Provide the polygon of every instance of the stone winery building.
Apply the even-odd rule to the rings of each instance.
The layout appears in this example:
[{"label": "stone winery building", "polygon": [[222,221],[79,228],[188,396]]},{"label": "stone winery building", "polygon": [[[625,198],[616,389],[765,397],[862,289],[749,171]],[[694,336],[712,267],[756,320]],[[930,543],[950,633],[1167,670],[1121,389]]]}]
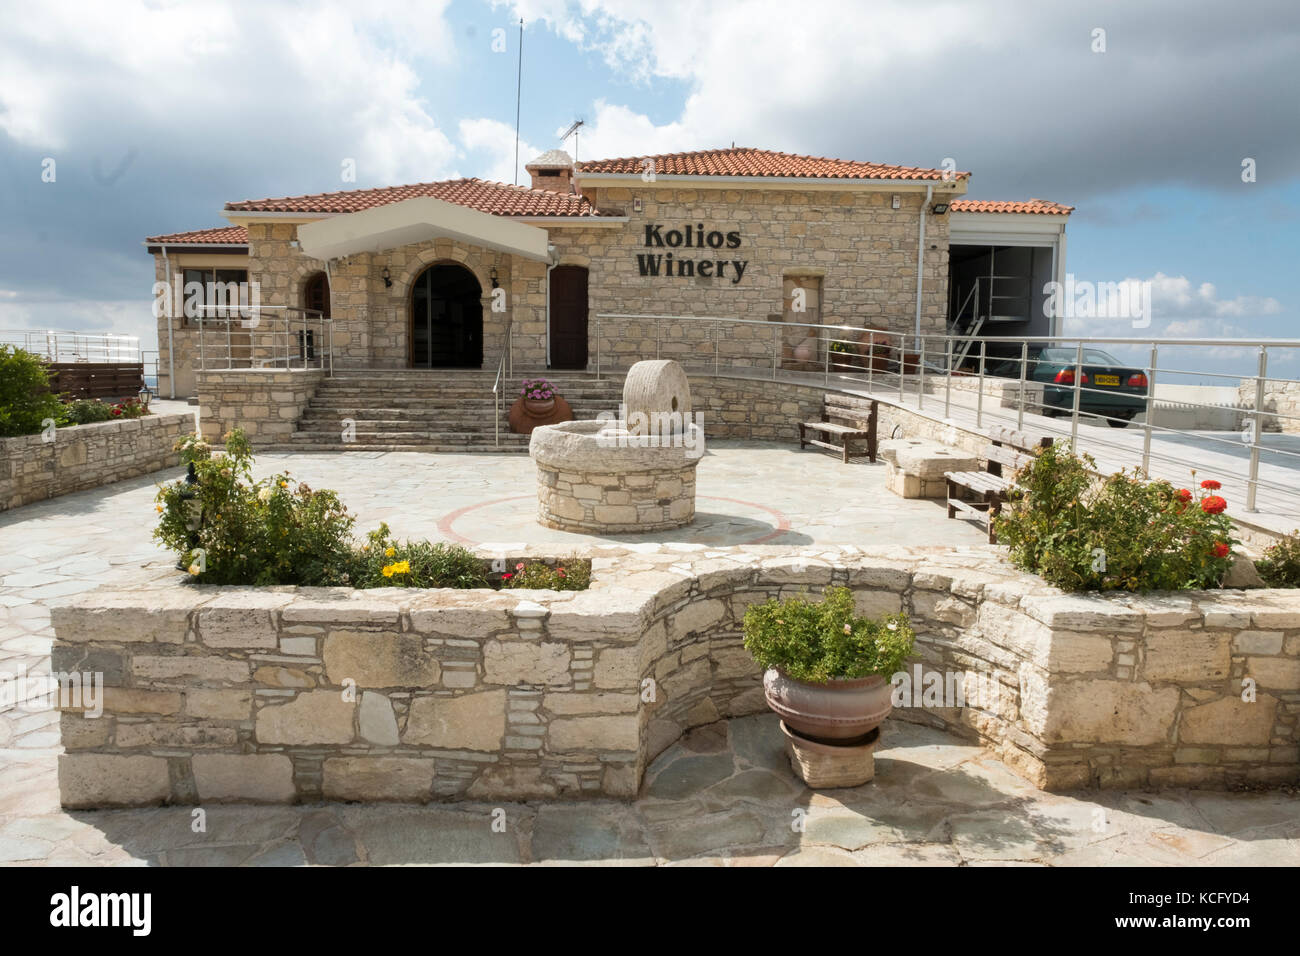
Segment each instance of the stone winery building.
[{"label": "stone winery building", "polygon": [[[559,149],[528,163],[529,186],[513,186],[473,178],[226,203],[224,227],[149,237],[145,245],[155,258],[161,395],[193,396],[198,369],[284,367],[327,350],[333,370],[496,369],[508,349],[514,371],[582,370],[596,363],[623,368],[666,344],[655,339],[666,335],[684,349],[725,350],[732,365],[771,354],[772,323],[791,323],[776,335],[792,346],[819,343],[806,324],[931,333],[952,329],[1003,335],[1049,335],[1057,331],[1041,309],[1043,284],[1064,279],[1065,226],[1072,207],[1042,200],[999,202],[965,200],[970,173],[832,159],[744,148],[576,162]],[[223,283],[248,284],[262,310],[256,322],[226,320]],[[657,332],[644,316],[673,317]],[[183,297],[206,308],[186,312]]]}]

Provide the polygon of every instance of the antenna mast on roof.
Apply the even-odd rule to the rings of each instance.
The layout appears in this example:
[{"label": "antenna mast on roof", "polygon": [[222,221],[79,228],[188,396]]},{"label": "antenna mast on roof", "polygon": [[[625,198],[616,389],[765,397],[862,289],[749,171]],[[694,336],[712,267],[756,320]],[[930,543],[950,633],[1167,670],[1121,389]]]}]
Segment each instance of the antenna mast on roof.
[{"label": "antenna mast on roof", "polygon": [[578,132],[579,128],[585,125],[585,121],[581,119],[577,119],[561,136],[561,140],[562,144],[571,134],[574,138],[574,161],[576,166],[578,155]]},{"label": "antenna mast on roof", "polygon": [[517,76],[516,128],[514,168],[514,185],[518,186],[518,165],[519,143],[520,113],[522,67],[522,46],[524,21],[522,17],[519,22],[519,46]]}]

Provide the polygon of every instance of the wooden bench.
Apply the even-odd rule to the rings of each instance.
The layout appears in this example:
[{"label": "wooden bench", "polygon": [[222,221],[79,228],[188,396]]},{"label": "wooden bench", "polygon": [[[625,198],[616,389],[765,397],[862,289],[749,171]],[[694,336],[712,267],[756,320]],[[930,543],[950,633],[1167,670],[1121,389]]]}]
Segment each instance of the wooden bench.
[{"label": "wooden bench", "polygon": [[[848,464],[851,452],[851,443],[855,441],[866,441],[866,455],[873,464],[877,460],[877,435],[878,401],[839,393],[829,393],[824,396],[821,421],[803,422],[799,424],[800,450],[810,445],[841,452],[843,462]],[[810,433],[824,435],[824,439],[810,437]]]},{"label": "wooden bench", "polygon": [[[954,518],[959,512],[972,515],[985,524],[989,543],[997,543],[993,520],[1001,510],[1014,473],[1035,458],[1035,450],[1051,446],[1053,439],[1049,437],[1035,438],[1010,429],[996,429],[990,433],[991,442],[982,455],[989,463],[986,471],[949,472],[944,475],[947,485],[947,517]],[[974,501],[967,501],[962,496],[963,490],[973,496]]]}]

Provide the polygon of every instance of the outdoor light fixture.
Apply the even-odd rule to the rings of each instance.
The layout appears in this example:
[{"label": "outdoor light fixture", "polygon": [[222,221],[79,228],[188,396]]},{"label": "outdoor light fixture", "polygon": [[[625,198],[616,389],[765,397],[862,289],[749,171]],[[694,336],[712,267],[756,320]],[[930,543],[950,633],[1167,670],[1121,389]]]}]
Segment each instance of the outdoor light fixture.
[{"label": "outdoor light fixture", "polygon": [[493,267],[490,271],[490,279],[492,288],[495,289],[499,287],[498,278],[498,273],[496,267]]},{"label": "outdoor light fixture", "polygon": [[147,410],[149,406],[152,396],[148,386],[143,384],[137,394],[137,398],[141,406],[142,406]]},{"label": "outdoor light fixture", "polygon": [[386,287],[391,287],[392,283],[390,271],[386,266],[382,271],[381,275]]},{"label": "outdoor light fixture", "polygon": [[901,206],[901,197],[897,194],[893,194],[891,204],[892,209],[899,209]]},{"label": "outdoor light fixture", "polygon": [[937,215],[943,215],[949,210],[949,203],[945,202],[935,202],[932,207],[932,212]]}]

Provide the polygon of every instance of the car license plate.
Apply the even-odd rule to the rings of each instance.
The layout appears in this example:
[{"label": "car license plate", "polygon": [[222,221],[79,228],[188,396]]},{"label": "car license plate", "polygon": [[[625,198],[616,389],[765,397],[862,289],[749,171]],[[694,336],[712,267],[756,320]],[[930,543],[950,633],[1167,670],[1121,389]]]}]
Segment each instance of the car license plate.
[{"label": "car license plate", "polygon": [[1118,386],[1120,383],[1118,375],[1097,375],[1095,380],[1098,385],[1111,386]]}]

